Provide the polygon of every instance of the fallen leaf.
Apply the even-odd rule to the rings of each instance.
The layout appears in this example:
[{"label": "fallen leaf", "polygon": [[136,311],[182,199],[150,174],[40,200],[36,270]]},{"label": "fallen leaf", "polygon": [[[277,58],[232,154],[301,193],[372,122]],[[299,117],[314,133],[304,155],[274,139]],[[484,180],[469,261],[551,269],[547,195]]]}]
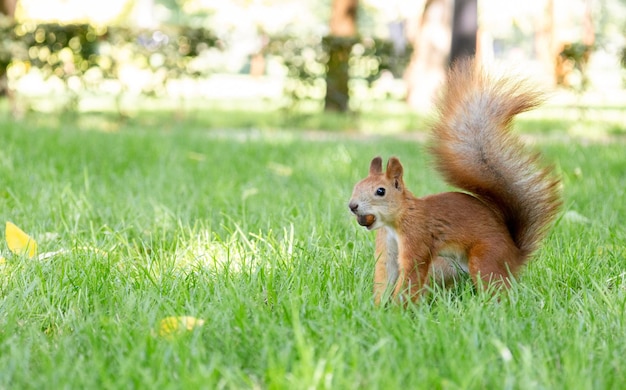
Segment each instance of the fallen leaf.
[{"label": "fallen leaf", "polygon": [[282,164],[271,162],[268,164],[268,168],[276,174],[280,176],[284,176],[287,177],[292,175],[293,171],[294,170],[290,167]]},{"label": "fallen leaf", "polygon": [[37,258],[39,260],[45,260],[52,257],[63,254],[74,253],[78,251],[83,251],[92,252],[102,256],[107,256],[108,254],[107,252],[94,247],[80,246],[75,249],[74,251],[66,249],[62,249],[50,252],[45,252],[38,255]]},{"label": "fallen leaf", "polygon": [[9,250],[15,254],[21,255],[26,254],[30,258],[34,257],[37,252],[37,244],[35,240],[14,224],[8,221],[6,222],[5,237]]},{"label": "fallen leaf", "polygon": [[204,161],[206,159],[206,155],[204,155],[204,154],[191,151],[190,150],[187,154],[187,157],[192,160],[200,162]]},{"label": "fallen leaf", "polygon": [[45,260],[52,257],[63,254],[70,253],[70,251],[65,249],[60,249],[60,250],[49,252],[45,252],[38,255],[37,258],[39,260]]},{"label": "fallen leaf", "polygon": [[159,324],[158,331],[159,336],[165,337],[167,336],[171,336],[174,334],[178,334],[193,330],[203,325],[205,320],[200,319],[190,316],[173,316],[171,317],[167,317],[161,320]]},{"label": "fallen leaf", "polygon": [[574,223],[581,223],[585,224],[591,222],[591,220],[583,215],[573,210],[568,210],[564,215],[564,219]]},{"label": "fallen leaf", "polygon": [[250,188],[245,190],[244,190],[242,194],[242,200],[245,200],[250,197],[255,195],[259,192],[257,188]]}]

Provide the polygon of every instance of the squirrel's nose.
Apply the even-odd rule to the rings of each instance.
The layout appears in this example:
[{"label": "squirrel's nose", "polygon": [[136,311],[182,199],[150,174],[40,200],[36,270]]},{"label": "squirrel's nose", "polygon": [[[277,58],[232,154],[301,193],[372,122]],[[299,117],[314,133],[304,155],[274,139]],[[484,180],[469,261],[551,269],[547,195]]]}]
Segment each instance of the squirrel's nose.
[{"label": "squirrel's nose", "polygon": [[354,202],[350,202],[349,205],[350,210],[355,214],[358,209],[358,203]]}]

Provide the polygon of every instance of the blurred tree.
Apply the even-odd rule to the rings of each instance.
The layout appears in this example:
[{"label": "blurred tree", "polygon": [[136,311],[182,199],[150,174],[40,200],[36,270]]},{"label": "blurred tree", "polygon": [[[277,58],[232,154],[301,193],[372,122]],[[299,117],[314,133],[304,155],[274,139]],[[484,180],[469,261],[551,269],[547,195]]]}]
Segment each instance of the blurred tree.
[{"label": "blurred tree", "polygon": [[[17,4],[17,0],[0,0],[0,18],[3,17],[7,18],[12,21],[14,17]],[[5,96],[9,93],[5,66],[0,66],[0,96]]]},{"label": "blurred tree", "polygon": [[[587,72],[587,67],[591,55],[596,45],[595,29],[594,24],[591,0],[583,0],[584,5],[578,16],[580,19],[581,25],[580,38],[577,40],[561,40],[553,53],[553,58],[551,62],[553,66],[553,73],[556,84],[572,88],[578,92],[584,92],[588,86],[589,80]],[[553,0],[547,2],[552,3]],[[549,6],[553,8],[552,4]]]},{"label": "blurred tree", "polygon": [[14,17],[17,4],[17,0],[0,0],[0,13],[9,17],[12,18]]},{"label": "blurred tree", "polygon": [[357,32],[356,18],[357,16],[358,0],[333,0],[330,21],[330,31],[331,35],[341,37],[351,37],[356,36]]},{"label": "blurred tree", "polygon": [[476,47],[478,23],[477,0],[455,0],[454,5],[451,48],[450,52],[449,63],[452,64],[456,61],[463,58],[475,56],[476,52]]},{"label": "blurred tree", "polygon": [[349,59],[353,44],[356,42],[357,34],[357,28],[356,21],[358,5],[358,0],[333,0],[332,5],[330,21],[330,35],[325,38],[324,43],[327,49],[328,55],[326,82],[325,110],[345,112],[348,108],[349,96],[348,82],[349,78]]},{"label": "blurred tree", "polygon": [[428,110],[431,106],[436,92],[444,80],[450,52],[452,16],[452,0],[424,0],[420,12],[412,22],[413,26],[411,36],[413,51],[410,62],[405,73],[405,80],[407,84],[407,102],[413,109]]},{"label": "blurred tree", "polygon": [[534,42],[536,55],[546,75],[551,75],[558,71],[556,61],[559,51],[556,47],[555,36],[554,5],[554,0],[542,0],[541,12],[536,19],[535,35]]}]

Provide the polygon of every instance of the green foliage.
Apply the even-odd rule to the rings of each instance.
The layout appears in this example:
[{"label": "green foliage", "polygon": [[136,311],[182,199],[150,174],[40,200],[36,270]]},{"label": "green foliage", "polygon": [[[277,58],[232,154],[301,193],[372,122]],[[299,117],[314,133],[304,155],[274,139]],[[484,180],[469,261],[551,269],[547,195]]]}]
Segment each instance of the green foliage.
[{"label": "green foliage", "polygon": [[212,70],[210,66],[200,66],[194,62],[205,52],[213,48],[219,48],[221,44],[213,32],[204,28],[174,27],[162,27],[157,30],[137,30],[117,27],[108,29],[100,49],[101,58],[98,64],[105,78],[119,78],[119,73],[122,66],[131,64],[139,68],[149,71],[152,76],[151,83],[144,87],[143,92],[148,94],[165,95],[165,87],[168,80],[183,77],[197,77],[209,75]]},{"label": "green foliage", "polygon": [[363,81],[370,85],[380,77],[385,70],[396,76],[400,76],[410,60],[411,48],[396,54],[392,43],[388,40],[368,38],[357,38],[323,37],[312,35],[307,37],[285,36],[272,37],[266,48],[266,53],[279,58],[288,70],[289,79],[286,85],[285,92],[291,106],[296,106],[300,103],[310,100],[321,102],[325,95],[325,79],[329,64],[329,53],[334,50],[338,50],[347,45],[349,49],[349,58],[347,62],[349,78],[353,81]]},{"label": "green foliage", "polygon": [[562,51],[559,54],[559,61],[565,70],[564,77],[571,79],[571,75],[574,74],[578,79],[577,83],[570,80],[562,80],[562,83],[577,90],[577,91],[582,92],[588,87],[589,81],[587,70],[590,55],[595,47],[579,42],[564,44]]},{"label": "green foliage", "polygon": [[[10,79],[15,80],[27,74],[33,68],[37,68],[44,78],[56,77],[66,85],[67,91],[74,93],[74,105],[83,91],[100,87],[105,80],[133,79],[123,69],[131,67],[143,72],[141,79],[146,81],[141,86],[141,93],[156,96],[164,96],[168,80],[190,77],[205,77],[215,70],[210,58],[203,56],[213,50],[220,50],[224,45],[211,30],[201,28],[165,26],[156,30],[142,30],[120,27],[97,27],[85,24],[76,25],[42,24],[16,24],[5,20],[0,26],[0,71],[9,70]],[[306,37],[284,36],[271,37],[265,50],[266,54],[277,58],[287,67],[288,77],[285,87],[288,107],[298,106],[303,102],[321,102],[326,94],[325,81],[331,50],[346,44],[342,39],[311,35]],[[350,83],[361,82],[370,85],[386,71],[396,76],[401,74],[410,57],[410,49],[396,54],[391,42],[378,39],[361,38],[348,41],[349,58],[347,62]],[[118,93],[122,94],[125,90],[123,85]]]},{"label": "green foliage", "polygon": [[397,51],[392,42],[388,40],[369,38],[363,38],[352,48],[351,67],[351,76],[357,78],[366,80],[370,83],[378,79],[383,71],[389,71],[394,77],[401,78],[410,60],[412,50],[410,46],[405,48],[401,51]]},{"label": "green foliage", "polygon": [[45,79],[54,76],[66,83],[68,90],[77,94],[87,87],[100,85],[104,79],[119,79],[121,67],[129,65],[150,73],[150,82],[143,86],[143,93],[152,94],[162,94],[167,80],[183,76],[194,77],[204,75],[212,69],[193,62],[206,51],[220,46],[220,42],[212,32],[202,28],[180,27],[164,27],[157,30],[142,30],[119,27],[97,27],[86,24],[19,24],[5,23],[0,26],[0,33],[3,37],[0,43],[0,70],[9,69],[11,76],[15,79],[25,75],[31,67],[38,68]]},{"label": "green foliage", "polygon": [[18,55],[26,56],[23,54],[19,51],[23,51],[24,47],[15,41],[13,32],[14,26],[12,19],[4,15],[0,14],[0,76],[5,74],[7,66],[11,63],[13,56]]},{"label": "green foliage", "polygon": [[269,55],[279,58],[287,70],[288,79],[285,85],[285,94],[290,101],[290,105],[295,105],[297,102],[309,99],[320,101],[324,98],[325,90],[324,78],[326,73],[326,64],[328,60],[328,56],[322,45],[321,38],[317,36],[311,35],[306,37],[295,37],[291,36],[279,37],[273,37],[265,48],[265,52]]},{"label": "green foliage", "polygon": [[[420,196],[447,188],[427,165],[423,144],[409,138],[355,137],[327,134],[314,135],[279,131],[212,131],[180,119],[169,123],[148,113],[112,131],[99,131],[100,122],[55,122],[56,117],[38,121],[0,122],[0,223],[10,219],[38,240],[40,251],[71,250],[40,261],[10,254],[0,245],[7,262],[0,266],[0,388],[334,388],[344,389],[383,388],[446,389],[523,388],[618,389],[626,382],[623,358],[626,354],[626,302],[625,157],[623,141],[597,144],[569,139],[534,144],[554,164],[563,179],[564,211],[538,254],[507,295],[496,301],[463,283],[451,291],[435,291],[433,297],[407,309],[374,307],[370,299],[374,259],[372,234],[357,226],[345,206],[355,181],[365,176],[372,155],[398,155],[405,165],[407,185]],[[205,320],[204,326],[168,339],[155,332],[164,317],[186,315]],[[96,247],[108,254],[79,250],[83,247]]]},{"label": "green foliage", "polygon": [[624,87],[626,87],[626,46],[623,48],[622,49],[620,55],[620,62],[622,69],[622,78]]},{"label": "green foliage", "polygon": [[47,73],[53,73],[61,77],[67,77],[84,71],[95,64],[98,48],[98,40],[106,29],[97,29],[87,24],[77,25],[65,25],[51,24],[29,25],[21,24],[14,27],[15,38],[28,48],[28,58],[20,58],[29,61],[33,65],[43,70]]}]

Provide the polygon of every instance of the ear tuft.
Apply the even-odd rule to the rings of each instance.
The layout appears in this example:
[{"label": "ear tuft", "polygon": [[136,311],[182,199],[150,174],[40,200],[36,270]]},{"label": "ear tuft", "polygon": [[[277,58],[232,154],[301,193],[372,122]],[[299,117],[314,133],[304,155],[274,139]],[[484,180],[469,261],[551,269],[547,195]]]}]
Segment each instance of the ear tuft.
[{"label": "ear tuft", "polygon": [[386,171],[386,175],[388,178],[392,178],[400,181],[403,175],[403,168],[398,158],[394,157],[391,157],[388,162]]},{"label": "ear tuft", "polygon": [[371,160],[369,171],[369,174],[372,175],[382,174],[382,157],[378,156]]}]

